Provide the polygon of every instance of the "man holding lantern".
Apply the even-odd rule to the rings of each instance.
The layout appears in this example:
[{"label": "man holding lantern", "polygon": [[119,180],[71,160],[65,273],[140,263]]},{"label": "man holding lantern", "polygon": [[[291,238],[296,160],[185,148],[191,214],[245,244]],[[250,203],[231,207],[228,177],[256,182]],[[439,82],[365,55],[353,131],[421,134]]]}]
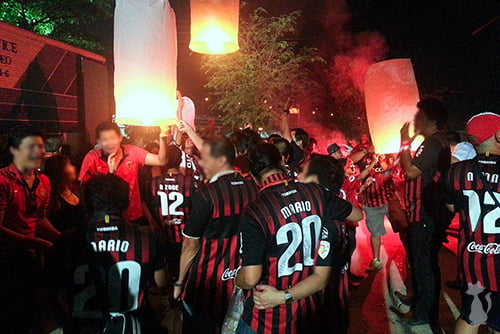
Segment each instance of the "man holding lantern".
[{"label": "man holding lantern", "polygon": [[434,327],[438,322],[440,286],[440,275],[438,261],[439,250],[444,239],[444,233],[451,220],[451,214],[447,216],[444,204],[442,175],[449,169],[451,156],[450,149],[443,131],[447,120],[447,112],[441,101],[433,98],[427,98],[418,102],[417,106],[418,110],[414,118],[415,133],[424,136],[425,139],[412,158],[411,144],[415,136],[410,138],[409,131],[410,123],[406,123],[401,130],[401,166],[406,175],[405,188],[405,199],[409,228],[409,238],[410,250],[409,259],[412,271],[414,290],[414,304],[413,313],[408,315],[403,320],[406,324],[415,325],[429,324]]},{"label": "man holding lantern", "polygon": [[120,129],[117,124],[110,122],[105,122],[98,125],[96,132],[96,137],[98,148],[91,151],[84,158],[80,172],[79,181],[86,182],[92,176],[96,174],[115,174],[126,181],[129,185],[130,189],[129,200],[130,198],[130,204],[124,215],[124,219],[130,222],[134,222],[147,224],[144,215],[141,203],[138,172],[141,166],[162,166],[166,164],[166,150],[167,146],[166,139],[166,134],[167,128],[162,127],[159,140],[160,146],[158,154],[153,154],[141,148],[135,146],[122,144],[123,138]]}]

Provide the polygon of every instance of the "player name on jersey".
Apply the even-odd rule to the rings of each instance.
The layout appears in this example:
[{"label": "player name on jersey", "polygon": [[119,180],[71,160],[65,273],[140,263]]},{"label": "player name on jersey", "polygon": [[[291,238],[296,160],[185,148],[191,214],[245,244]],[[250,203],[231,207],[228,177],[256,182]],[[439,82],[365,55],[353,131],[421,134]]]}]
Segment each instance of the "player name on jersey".
[{"label": "player name on jersey", "polygon": [[130,244],[127,240],[122,240],[116,239],[118,240],[109,239],[111,240],[100,240],[96,242],[92,240],[91,244],[95,252],[120,252],[125,253],[128,251]]},{"label": "player name on jersey", "polygon": [[287,205],[288,206],[282,207],[280,211],[284,218],[287,219],[293,215],[298,214],[304,212],[310,212],[311,210],[311,205],[310,201],[300,201],[295,203]]}]

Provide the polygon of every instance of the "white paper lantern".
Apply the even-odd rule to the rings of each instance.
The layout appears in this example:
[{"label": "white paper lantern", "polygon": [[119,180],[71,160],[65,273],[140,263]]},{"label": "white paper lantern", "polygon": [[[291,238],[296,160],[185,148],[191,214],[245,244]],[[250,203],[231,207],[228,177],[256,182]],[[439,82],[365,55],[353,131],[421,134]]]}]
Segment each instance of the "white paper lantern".
[{"label": "white paper lantern", "polygon": [[168,125],[175,124],[177,120],[176,80],[177,74],[177,39],[175,13],[167,0],[116,0],[114,24],[114,59],[115,71],[114,75],[116,110],[116,122],[122,124],[152,126]]},{"label": "white paper lantern", "polygon": [[375,152],[383,154],[395,153],[399,152],[400,142],[400,130],[405,122],[412,121],[417,110],[416,104],[419,100],[419,96],[418,89],[412,65],[410,59],[393,59],[372,64],[368,69],[365,79],[365,100],[368,123],[372,140],[375,148]]}]

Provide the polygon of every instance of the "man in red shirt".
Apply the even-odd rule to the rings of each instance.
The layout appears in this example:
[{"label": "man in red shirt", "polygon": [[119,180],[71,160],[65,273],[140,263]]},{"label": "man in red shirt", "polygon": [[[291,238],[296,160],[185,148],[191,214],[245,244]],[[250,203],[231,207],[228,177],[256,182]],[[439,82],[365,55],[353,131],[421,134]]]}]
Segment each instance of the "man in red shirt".
[{"label": "man in red shirt", "polygon": [[0,321],[2,328],[2,333],[28,333],[31,325],[33,312],[33,299],[40,263],[38,255],[39,251],[50,249],[60,234],[50,223],[47,218],[47,210],[50,198],[50,183],[47,177],[37,171],[41,164],[45,154],[43,135],[38,130],[24,126],[14,128],[8,135],[8,147],[14,161],[7,167],[0,170],[0,262],[2,273],[0,277]]},{"label": "man in red shirt", "polygon": [[119,128],[115,123],[109,122],[104,122],[99,125],[96,130],[96,137],[99,148],[90,151],[84,158],[80,172],[79,180],[83,182],[89,180],[92,175],[99,174],[115,174],[123,179],[129,184],[130,190],[129,198],[131,203],[124,215],[124,219],[130,222],[140,222],[144,215],[141,200],[138,177],[139,168],[145,165],[150,166],[163,166],[166,162],[166,147],[165,138],[167,129],[162,128],[160,136],[160,146],[158,155],[153,154],[139,147],[128,145],[122,145],[122,136]]}]

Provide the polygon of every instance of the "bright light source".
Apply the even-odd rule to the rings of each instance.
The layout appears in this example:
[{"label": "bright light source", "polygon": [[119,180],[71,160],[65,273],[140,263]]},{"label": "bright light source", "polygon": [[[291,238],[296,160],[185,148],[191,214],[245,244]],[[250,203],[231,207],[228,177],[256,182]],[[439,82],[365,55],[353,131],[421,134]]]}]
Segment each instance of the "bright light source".
[{"label": "bright light source", "polygon": [[400,130],[404,123],[412,120],[417,108],[416,105],[419,100],[419,96],[418,89],[412,65],[410,59],[393,59],[372,64],[368,69],[365,79],[365,100],[368,124],[375,149],[375,152],[384,154],[395,153],[399,152],[400,140]]},{"label": "bright light source", "polygon": [[191,39],[189,47],[192,51],[205,54],[225,54],[237,51],[239,49],[238,38],[239,12],[239,0],[191,0],[190,4],[191,10]]},{"label": "bright light source", "polygon": [[205,97],[205,101],[208,101],[210,99],[207,97]]},{"label": "bright light source", "polygon": [[264,128],[260,127],[259,126],[258,131],[262,132],[264,130],[262,129]]},{"label": "bright light source", "polygon": [[300,108],[296,107],[291,107],[289,110],[290,114],[299,114],[300,112]]},{"label": "bright light source", "polygon": [[312,112],[313,116],[316,112],[314,111]]},{"label": "bright light source", "polygon": [[122,124],[152,126],[176,124],[177,119],[176,81],[177,73],[177,39],[175,13],[165,0],[150,0],[148,1],[116,1],[114,28],[114,90],[116,105],[116,122]]}]

